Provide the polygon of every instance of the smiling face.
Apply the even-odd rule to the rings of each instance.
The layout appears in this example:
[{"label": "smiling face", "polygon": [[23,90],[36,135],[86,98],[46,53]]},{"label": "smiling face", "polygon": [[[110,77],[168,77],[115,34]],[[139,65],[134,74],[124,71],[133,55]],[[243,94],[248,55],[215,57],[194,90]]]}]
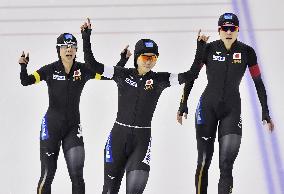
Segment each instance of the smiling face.
[{"label": "smiling face", "polygon": [[150,71],[155,65],[157,60],[157,56],[153,53],[144,53],[140,55],[137,59],[137,63],[138,67],[137,69],[140,75],[143,75]]},{"label": "smiling face", "polygon": [[220,26],[219,29],[219,34],[222,41],[223,41],[225,45],[229,45],[231,46],[236,40],[238,36],[238,27],[231,24],[225,24],[227,25]]},{"label": "smiling face", "polygon": [[71,63],[72,63],[75,58],[77,50],[77,46],[73,45],[63,45],[65,46],[60,46],[60,55],[62,62]]}]

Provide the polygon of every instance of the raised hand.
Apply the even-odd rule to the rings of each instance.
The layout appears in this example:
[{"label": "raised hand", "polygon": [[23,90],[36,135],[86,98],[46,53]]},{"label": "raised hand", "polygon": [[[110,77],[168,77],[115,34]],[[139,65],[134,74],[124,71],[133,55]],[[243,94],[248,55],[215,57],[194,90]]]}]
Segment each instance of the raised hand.
[{"label": "raised hand", "polygon": [[127,58],[131,58],[130,57],[132,54],[128,48],[129,48],[129,45],[128,45],[122,50],[121,55]]},{"label": "raised hand", "polygon": [[80,29],[81,27],[81,31],[85,31],[87,29],[92,29],[91,26],[90,18],[87,18],[87,21],[83,23],[85,24],[81,25]]},{"label": "raised hand", "polygon": [[198,41],[203,40],[205,42],[207,42],[210,36],[207,36],[203,34],[201,34],[201,29],[199,29],[198,34]]},{"label": "raised hand", "polygon": [[25,54],[25,52],[23,51],[21,56],[18,62],[19,62],[20,65],[27,65],[29,61],[29,53]]}]

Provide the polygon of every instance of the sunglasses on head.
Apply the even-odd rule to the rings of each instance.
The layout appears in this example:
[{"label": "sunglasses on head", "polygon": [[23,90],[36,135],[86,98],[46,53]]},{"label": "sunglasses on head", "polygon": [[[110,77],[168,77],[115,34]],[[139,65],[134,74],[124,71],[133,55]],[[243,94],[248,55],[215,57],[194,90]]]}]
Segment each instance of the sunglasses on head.
[{"label": "sunglasses on head", "polygon": [[157,60],[157,56],[155,55],[143,55],[143,54],[138,57],[144,62],[151,61],[152,62],[156,62]]},{"label": "sunglasses on head", "polygon": [[221,30],[227,32],[229,30],[232,32],[238,31],[239,29],[239,27],[237,26],[221,26],[221,28],[220,26]]}]

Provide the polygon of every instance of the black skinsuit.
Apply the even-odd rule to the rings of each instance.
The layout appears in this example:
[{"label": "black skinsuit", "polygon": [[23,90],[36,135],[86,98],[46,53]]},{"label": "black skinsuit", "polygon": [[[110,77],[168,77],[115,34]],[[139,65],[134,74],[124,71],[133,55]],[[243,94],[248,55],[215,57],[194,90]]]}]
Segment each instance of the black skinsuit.
[{"label": "black skinsuit", "polygon": [[[201,55],[204,45],[203,41],[198,42],[196,57],[190,71],[178,74],[173,74],[166,72],[156,72],[150,71],[143,76],[139,76],[138,71],[134,68],[129,69],[117,67],[108,67],[101,64],[96,61],[91,50],[90,37],[90,31],[83,33],[83,46],[85,57],[85,62],[94,68],[94,71],[99,73],[106,77],[113,79],[117,83],[118,89],[118,107],[117,118],[109,137],[105,147],[105,178],[103,194],[114,194],[118,193],[123,175],[126,168],[127,176],[127,194],[138,194],[142,193],[146,185],[150,168],[149,164],[150,160],[151,140],[151,125],[152,117],[156,107],[159,98],[163,90],[168,87],[175,84],[181,84],[188,80],[195,80],[201,61]],[[137,180],[131,181],[127,173],[138,172]],[[142,173],[146,174],[145,177]]]},{"label": "black skinsuit", "polygon": [[[237,156],[241,140],[242,131],[241,108],[241,102],[239,90],[239,85],[247,67],[249,68],[252,77],[262,106],[262,119],[270,123],[270,118],[268,109],[266,92],[263,84],[257,62],[257,58],[254,49],[238,41],[234,42],[230,50],[225,49],[223,41],[219,40],[207,44],[205,49],[202,62],[206,65],[206,71],[208,83],[200,99],[196,112],[196,133],[198,152],[198,163],[196,173],[196,194],[207,194],[208,171],[214,150],[214,143],[217,127],[220,146],[220,169],[221,175],[219,183],[219,194],[227,194],[231,192],[233,185],[232,169],[234,161]],[[187,111],[187,100],[193,85],[193,81],[185,83],[184,91],[179,110],[181,115]]]},{"label": "black skinsuit", "polygon": [[[101,79],[101,75],[94,73],[86,64],[74,61],[69,74],[66,74],[61,60],[44,66],[29,76],[27,72],[27,64],[21,64],[21,71],[20,76],[22,85],[26,86],[37,83],[43,80],[46,81],[48,87],[49,101],[49,107],[42,121],[40,136],[40,148],[41,170],[41,177],[38,184],[37,193],[40,194],[51,194],[51,186],[57,167],[57,160],[61,144],[62,141],[63,150],[72,184],[72,194],[85,194],[85,185],[83,177],[83,170],[85,154],[83,141],[82,130],[80,123],[80,114],[79,109],[80,97],[84,86],[87,81],[94,78]],[[126,59],[126,55],[122,54],[117,66],[124,66],[128,59]]]}]

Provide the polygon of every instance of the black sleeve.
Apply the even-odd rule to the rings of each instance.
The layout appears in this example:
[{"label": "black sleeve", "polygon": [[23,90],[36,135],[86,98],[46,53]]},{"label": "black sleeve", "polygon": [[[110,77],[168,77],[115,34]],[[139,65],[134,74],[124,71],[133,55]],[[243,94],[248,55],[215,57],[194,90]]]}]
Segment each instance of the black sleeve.
[{"label": "black sleeve", "polygon": [[[197,62],[192,64],[191,70],[196,72],[196,79],[198,76],[200,71],[203,66],[203,64],[207,64],[207,58],[210,44],[204,44],[204,42],[197,48],[196,57],[194,58],[198,58],[201,59],[201,62],[195,61]],[[180,103],[179,110],[181,117],[183,114],[184,113],[188,113],[188,109],[187,104],[188,98],[194,84],[194,80],[190,81],[186,81],[184,87],[182,97]],[[201,53],[199,53],[198,49],[200,49]]]},{"label": "black sleeve", "polygon": [[96,59],[95,59],[91,49],[90,37],[91,33],[91,29],[87,29],[83,31],[82,32],[83,46],[84,56],[85,62],[88,67],[92,70],[94,75],[98,75],[103,77],[100,78],[107,79],[111,79],[116,80],[115,77],[116,76],[121,76],[121,72],[122,74],[124,68],[120,67],[121,66],[110,67],[106,66],[103,64],[96,61]]},{"label": "black sleeve", "polygon": [[204,51],[206,44],[207,43],[202,40],[201,41],[197,41],[197,47],[194,62],[193,62],[189,71],[183,73],[179,73],[178,76],[179,85],[187,82],[191,82],[195,80],[197,78],[202,67],[202,63]]},{"label": "black sleeve", "polygon": [[123,51],[120,55],[121,56],[120,61],[119,60],[116,66],[123,67],[125,67],[125,65],[127,62],[129,58],[130,57],[126,57],[127,51],[128,50],[124,49],[124,53]]},{"label": "black sleeve", "polygon": [[[167,72],[155,72],[155,74],[154,78],[158,84],[157,83],[157,88],[158,86],[160,90],[164,90],[166,88],[171,86],[170,76],[174,74],[172,74]],[[175,76],[177,76],[176,73]]]},{"label": "black sleeve", "polygon": [[182,96],[180,103],[179,109],[180,115],[181,117],[183,114],[184,113],[188,114],[188,108],[187,104],[188,98],[194,83],[194,81],[189,82],[185,83]]},{"label": "black sleeve", "polygon": [[[126,55],[127,51],[125,49],[124,52],[120,54],[121,57],[116,66],[117,67],[124,67],[127,62],[129,59],[129,57],[126,57]],[[102,76],[101,75],[100,80],[112,80],[112,79]],[[114,73],[114,75],[116,75],[119,73]],[[119,71],[120,70],[115,70],[115,72]]]},{"label": "black sleeve", "polygon": [[91,33],[91,29],[87,29],[83,31],[82,32],[83,46],[84,58],[86,65],[92,70],[94,74],[98,73],[98,74],[102,75],[104,71],[104,65],[96,61],[96,60],[92,52],[90,40]]},{"label": "black sleeve", "polygon": [[33,73],[34,74],[28,75],[27,70],[27,65],[25,64],[21,64],[21,70],[20,74],[21,84],[24,86],[26,86],[34,84],[39,82],[43,80],[46,80],[48,67],[47,65],[42,67],[38,70]]},{"label": "black sleeve", "polygon": [[251,76],[254,82],[255,87],[257,91],[258,96],[262,109],[262,120],[267,120],[265,121],[270,122],[270,118],[269,111],[267,103],[267,99],[266,90],[263,81],[261,77],[261,73],[258,65],[256,53],[252,47],[248,47],[247,53],[248,57],[247,65],[248,65]]}]

